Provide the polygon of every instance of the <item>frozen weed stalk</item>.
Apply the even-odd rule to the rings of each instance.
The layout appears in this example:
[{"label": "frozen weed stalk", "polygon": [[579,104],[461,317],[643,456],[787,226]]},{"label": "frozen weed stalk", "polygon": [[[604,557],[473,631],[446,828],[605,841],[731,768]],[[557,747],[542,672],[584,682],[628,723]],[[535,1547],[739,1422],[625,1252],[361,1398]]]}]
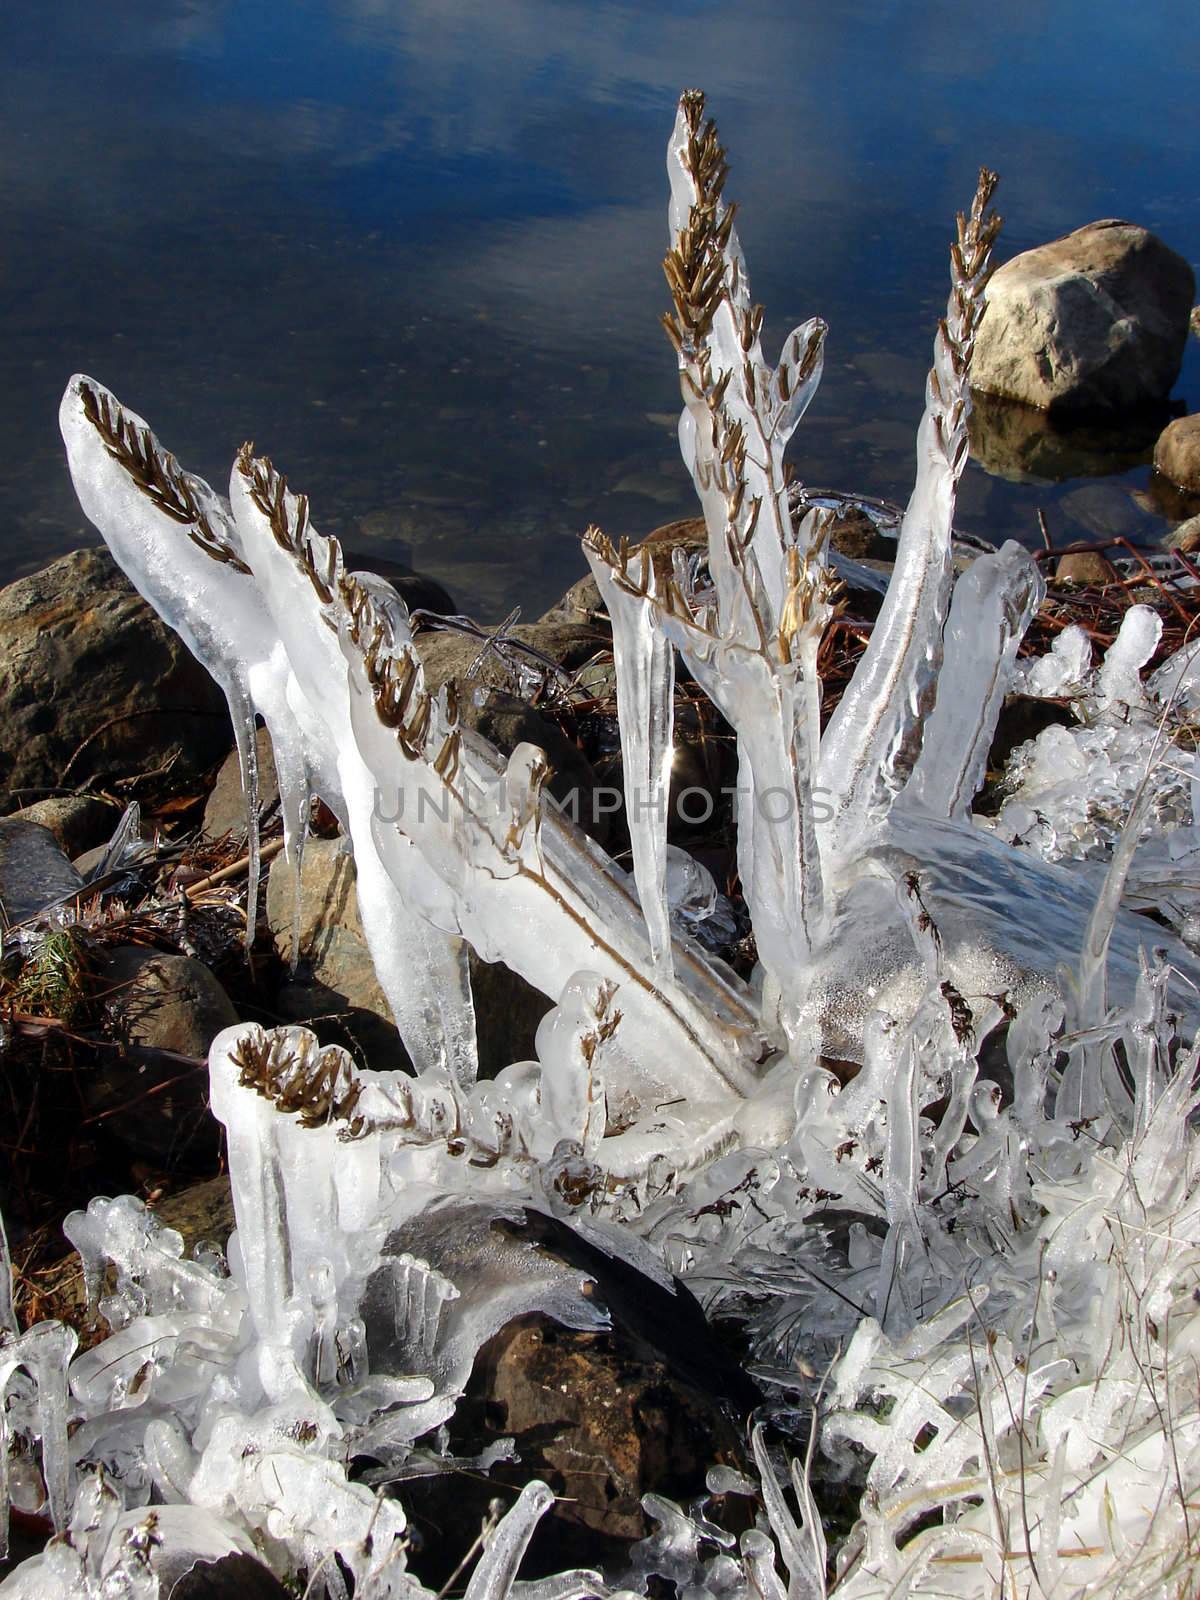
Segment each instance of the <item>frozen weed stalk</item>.
[{"label": "frozen weed stalk", "polygon": [[[953,580],[954,492],[967,455],[968,374],[996,229],[989,172],[959,222],[894,572],[873,636],[836,713],[822,732],[817,651],[840,600],[825,519],[784,476],[783,453],[820,380],[824,324],[805,322],[770,366],[724,186],[725,157],[698,93],[685,94],[670,142],[669,330],[683,385],[680,443],[705,513],[708,553],[669,572],[590,529],[583,545],[612,617],[633,878],[542,800],[547,758],[526,744],[506,758],[461,723],[452,693],[427,691],[404,603],[384,582],[352,573],[271,463],[242,450],[227,500],[177,465],[144,423],[89,377],[70,381],[60,417],[78,496],[127,574],[226,690],[255,822],[254,717],[265,720],[278,760],[289,861],[298,873],[312,797],[331,806],[353,846],[364,929],[415,1073],[373,1073],[301,1029],[231,1028],[211,1050],[212,1106],[226,1127],[237,1223],[225,1260],[196,1259],[133,1198],[99,1199],[65,1224],[112,1335],[83,1354],[57,1324],[6,1330],[0,1351],[4,1502],[47,1503],[60,1537],[0,1586],[5,1596],[155,1595],[167,1563],[249,1553],[310,1593],[434,1600],[408,1563],[403,1480],[429,1460],[485,1340],[514,1316],[537,1310],[580,1329],[607,1322],[586,1272],[537,1248],[547,1228],[571,1230],[585,1260],[614,1257],[687,1315],[681,1279],[712,1315],[742,1323],[767,1407],[751,1438],[758,1481],[714,1468],[710,1489],[758,1493],[758,1525],[734,1541],[696,1509],[648,1496],[656,1528],[622,1571],[519,1580],[521,1556],[553,1496],[535,1480],[487,1535],[466,1589],[471,1600],[645,1593],[661,1577],[714,1600],[824,1596],[1182,1594],[1194,1579],[1200,1432],[1195,1372],[1200,1274],[1193,992],[1187,948],[1121,904],[1128,886],[1178,922],[1195,913],[1129,870],[1141,828],[1157,861],[1191,856],[1197,823],[1189,758],[1165,754],[1147,777],[1144,739],[1110,737],[1103,755],[1137,805],[1103,884],[1026,847],[1016,806],[1045,752],[1022,755],[1011,801],[989,832],[970,815],[1018,648],[1042,592],[1033,562],[1011,543]],[[671,915],[665,805],[677,657],[737,733],[737,863],[761,963],[748,985],[687,937]],[[1071,642],[1020,669],[1033,692],[1059,693],[1067,672],[1114,727],[1145,715],[1169,737],[1196,712],[1194,659],[1183,652],[1143,685],[1148,625],[1136,617],[1095,678]],[[537,1058],[479,1080],[466,944],[542,987],[556,1003],[537,1033]],[[797,1389],[814,1424],[786,1476],[765,1424]],[[821,1509],[860,1495],[854,1529],[829,1549]],[[363,1461],[399,1488],[385,1497],[361,1478]]]}]

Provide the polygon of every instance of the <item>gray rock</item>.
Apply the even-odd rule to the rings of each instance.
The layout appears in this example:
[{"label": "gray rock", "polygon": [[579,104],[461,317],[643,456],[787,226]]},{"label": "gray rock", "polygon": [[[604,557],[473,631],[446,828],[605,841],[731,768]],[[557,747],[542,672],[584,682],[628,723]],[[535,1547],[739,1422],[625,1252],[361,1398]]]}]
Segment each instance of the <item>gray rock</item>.
[{"label": "gray rock", "polygon": [[83,877],[67,858],[59,842],[48,828],[36,821],[8,818],[0,821],[0,926],[7,927],[22,921],[74,894],[82,887]]},{"label": "gray rock", "polygon": [[[247,832],[247,798],[243,791],[237,749],[229,753],[218,774],[216,782],[206,804],[203,817],[203,832],[209,838],[218,839],[227,835],[244,838]],[[271,740],[266,728],[257,730],[256,740],[259,776],[260,818],[278,803],[278,783]]]},{"label": "gray rock", "polygon": [[[289,1020],[309,1022],[336,1015],[339,1027],[328,1036],[357,1046],[373,1070],[407,1069],[411,1065],[400,1041],[368,951],[358,910],[352,857],[340,851],[337,840],[312,839],[306,846],[301,876],[300,929],[301,977],[282,988],[275,1008]],[[471,951],[470,958],[482,1074],[488,1077],[512,1061],[533,1059],[535,1029],[552,1002],[502,965],[485,963]],[[272,861],[268,882],[267,917],[279,953],[286,961],[291,955],[294,881],[283,855]]]},{"label": "gray rock", "polygon": [[170,1167],[185,1157],[203,1159],[215,1152],[218,1142],[217,1126],[208,1115],[208,1075],[204,1063],[213,1037],[239,1019],[221,984],[203,964],[188,956],[132,946],[113,948],[98,975],[109,1031],[127,1047],[121,1054],[104,1052],[99,1069],[83,1081],[88,1107],[113,1133],[143,1157]]},{"label": "gray rock", "polygon": [[590,573],[571,586],[559,601],[542,615],[540,622],[546,624],[562,623],[592,626],[607,626],[607,614],[605,605],[595,578]]},{"label": "gray rock", "polygon": [[169,772],[173,784],[208,771],[232,742],[223,695],[206,672],[133,589],[106,551],[81,549],[0,590],[0,785],[10,791],[6,810],[59,788],[67,775],[74,782]]},{"label": "gray rock", "polygon": [[70,795],[45,799],[14,813],[12,820],[35,822],[49,829],[67,855],[74,858],[107,842],[120,819],[120,810],[110,803],[90,795]]},{"label": "gray rock", "polygon": [[996,271],[987,290],[987,309],[978,336],[971,372],[972,386],[1054,412],[1108,412],[1128,410],[1164,400],[1178,375],[1196,283],[1188,263],[1145,229],[1128,222],[1110,219],[1089,224],[1064,237],[1019,255]]},{"label": "gray rock", "polygon": [[118,946],[109,953],[100,975],[107,996],[106,1009],[112,1027],[127,1043],[195,1058],[206,1057],[209,1046],[218,1032],[238,1021],[237,1013],[223,987],[205,965],[189,956],[134,946]]},{"label": "gray rock", "polygon": [[1157,470],[1175,484],[1191,492],[1200,492],[1200,412],[1176,419],[1167,426],[1159,437],[1154,452],[1154,464]]}]

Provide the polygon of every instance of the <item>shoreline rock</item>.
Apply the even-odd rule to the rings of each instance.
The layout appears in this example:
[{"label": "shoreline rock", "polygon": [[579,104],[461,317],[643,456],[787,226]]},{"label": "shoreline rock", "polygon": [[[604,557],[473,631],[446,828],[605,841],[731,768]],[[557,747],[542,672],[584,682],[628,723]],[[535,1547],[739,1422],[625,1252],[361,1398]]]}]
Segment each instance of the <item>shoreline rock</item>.
[{"label": "shoreline rock", "polygon": [[211,769],[233,741],[223,694],[179,638],[158,619],[104,550],[77,550],[0,590],[0,786],[8,791],[2,810],[9,811],[72,783],[120,781],[127,791],[181,784]]},{"label": "shoreline rock", "polygon": [[1018,400],[1052,413],[1108,413],[1134,410],[1165,400],[1179,373],[1195,291],[1195,278],[1189,263],[1146,229],[1127,221],[1108,219],[1087,224],[1062,238],[1019,254],[995,272],[986,291],[987,306],[976,344],[970,379],[973,389]]},{"label": "shoreline rock", "polygon": [[1154,465],[1156,470],[1178,487],[1190,493],[1200,492],[1200,412],[1175,419],[1160,434],[1154,450]]}]

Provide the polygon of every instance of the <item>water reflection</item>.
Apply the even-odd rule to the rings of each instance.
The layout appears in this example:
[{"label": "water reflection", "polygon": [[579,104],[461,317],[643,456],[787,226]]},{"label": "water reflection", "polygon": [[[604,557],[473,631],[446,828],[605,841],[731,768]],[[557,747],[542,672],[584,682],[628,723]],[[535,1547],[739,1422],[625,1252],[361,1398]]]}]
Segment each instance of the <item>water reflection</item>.
[{"label": "water reflection", "polygon": [[[393,556],[406,549],[470,607],[495,617],[519,601],[533,615],[581,572],[577,535],[590,520],[632,536],[694,508],[672,437],[677,394],[670,352],[658,332],[665,223],[664,145],[678,89],[703,83],[734,155],[733,192],[770,339],[815,311],[832,324],[826,382],[792,449],[804,478],[904,500],[932,330],[943,305],[947,232],[982,159],[1002,170],[1006,254],[1102,214],[1134,215],[1194,260],[1200,253],[1191,164],[1200,118],[1185,67],[1198,25],[1164,0],[1137,10],[1063,0],[1054,7],[856,0],[835,9],[807,0],[674,0],[622,5],[595,0],[237,0],[128,0],[118,12],[79,0],[6,7],[6,94],[0,108],[0,191],[11,238],[0,319],[7,458],[0,470],[0,575],[8,576],[89,538],[62,469],[53,418],[68,373],[88,369],[149,418],[185,463],[221,482],[241,438],[252,436],[311,497],[318,526]],[[1035,511],[1072,487],[1008,486],[973,465],[964,484],[963,521],[992,537],[1035,537]],[[1180,393],[1197,389],[1195,342]]]},{"label": "water reflection", "polygon": [[1151,463],[1157,437],[1173,414],[1169,407],[1133,414],[1117,423],[1086,420],[1069,427],[1030,406],[986,394],[975,395],[970,430],[972,456],[989,473],[1012,481],[1050,485],[1074,478],[1114,476]]}]

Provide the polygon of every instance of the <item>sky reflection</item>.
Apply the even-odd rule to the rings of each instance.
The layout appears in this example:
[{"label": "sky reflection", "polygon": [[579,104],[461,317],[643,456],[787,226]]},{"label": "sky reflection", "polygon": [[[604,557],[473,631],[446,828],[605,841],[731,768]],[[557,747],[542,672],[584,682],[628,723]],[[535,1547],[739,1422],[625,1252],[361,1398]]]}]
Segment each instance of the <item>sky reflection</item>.
[{"label": "sky reflection", "polygon": [[[815,311],[832,324],[827,380],[792,449],[804,477],[904,499],[929,341],[945,295],[945,251],[954,210],[967,202],[981,160],[1002,171],[1003,255],[1101,215],[1128,215],[1155,228],[1194,263],[1200,255],[1194,164],[1200,121],[1191,73],[1200,28],[1191,9],[1162,0],[1143,5],[900,3],[601,3],[597,0],[271,0],[128,0],[118,11],[72,0],[6,7],[4,103],[0,106],[0,196],[9,224],[0,346],[10,454],[0,474],[0,563],[8,575],[90,539],[62,470],[54,417],[66,376],[87,369],[148,418],[187,465],[221,482],[240,438],[251,435],[311,497],[318,526],[430,567],[470,606],[492,613],[522,600],[531,616],[582,570],[575,539],[589,520],[632,535],[692,508],[668,424],[677,396],[670,352],[657,330],[665,233],[664,144],[680,87],[703,85],[732,153],[744,244],[773,339]],[[987,536],[1029,535],[1035,502],[1058,505],[1064,535],[1083,527],[1067,486],[1016,489],[971,468],[963,512]],[[1194,347],[1179,392],[1198,405]]]}]

